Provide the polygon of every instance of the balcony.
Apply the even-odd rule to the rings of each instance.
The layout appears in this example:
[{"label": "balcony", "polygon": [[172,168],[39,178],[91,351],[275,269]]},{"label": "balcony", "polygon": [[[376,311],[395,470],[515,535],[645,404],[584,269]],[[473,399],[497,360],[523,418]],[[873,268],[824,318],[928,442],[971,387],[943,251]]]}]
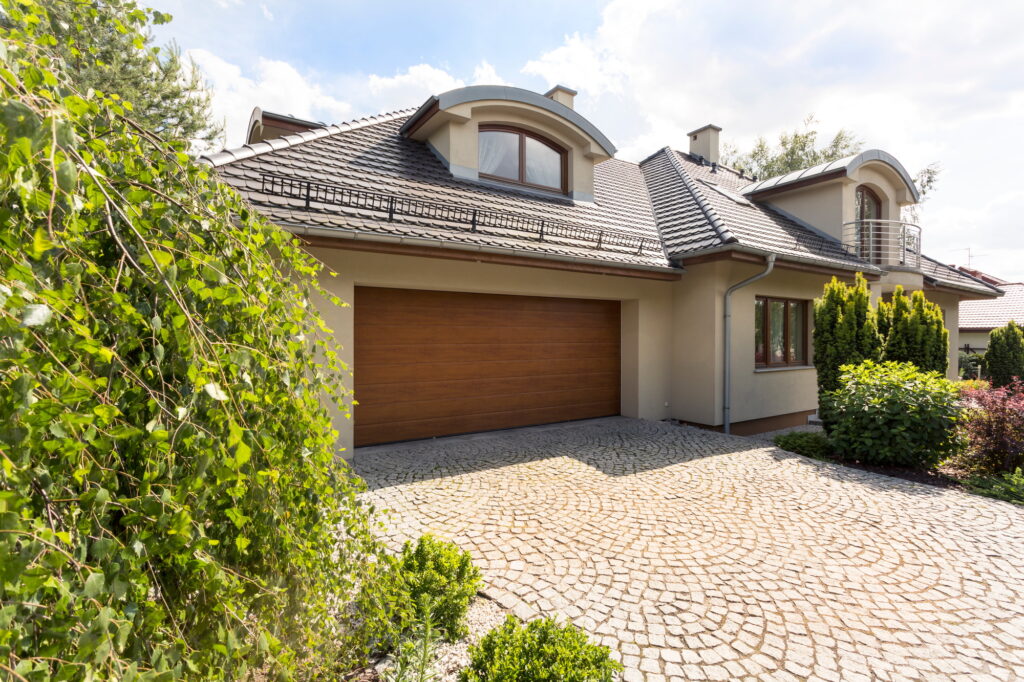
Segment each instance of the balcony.
[{"label": "balcony", "polygon": [[921,229],[918,225],[902,221],[872,219],[848,222],[843,225],[843,245],[849,253],[875,265],[883,267],[898,267],[920,269],[921,253]]}]

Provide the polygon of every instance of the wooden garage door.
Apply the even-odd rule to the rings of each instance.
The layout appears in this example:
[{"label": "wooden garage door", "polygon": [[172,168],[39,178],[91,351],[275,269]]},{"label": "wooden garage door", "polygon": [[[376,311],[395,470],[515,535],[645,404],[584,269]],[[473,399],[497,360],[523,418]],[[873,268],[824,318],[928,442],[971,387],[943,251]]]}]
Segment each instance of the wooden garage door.
[{"label": "wooden garage door", "polygon": [[620,302],[356,287],[355,293],[354,384],[357,403],[354,413],[355,446],[620,414]]}]

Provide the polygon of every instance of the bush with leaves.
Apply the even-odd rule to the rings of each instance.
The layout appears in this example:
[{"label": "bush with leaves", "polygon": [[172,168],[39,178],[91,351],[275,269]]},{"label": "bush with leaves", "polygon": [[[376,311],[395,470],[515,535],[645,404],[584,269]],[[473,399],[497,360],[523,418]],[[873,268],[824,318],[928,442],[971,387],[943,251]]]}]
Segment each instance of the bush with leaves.
[{"label": "bush with leaves", "polygon": [[831,429],[831,418],[827,411],[826,395],[840,387],[841,367],[846,364],[854,364],[867,360],[878,360],[882,341],[876,327],[876,316],[870,302],[870,293],[865,278],[858,272],[854,283],[850,285],[840,282],[835,277],[825,286],[822,298],[814,301],[814,327],[813,331],[814,359],[818,384],[819,414],[825,424],[827,431]]},{"label": "bush with leaves", "polygon": [[922,370],[944,373],[948,367],[949,333],[945,327],[941,308],[927,299],[922,291],[915,291],[908,297],[901,286],[896,286],[890,301],[879,300],[877,310],[877,326],[882,333],[883,343],[881,357],[883,361],[910,362]]},{"label": "bush with leaves", "polygon": [[[295,673],[324,678],[366,656],[365,629],[391,617],[393,605],[382,599],[357,612],[347,607],[355,590],[373,588],[375,567],[386,566],[367,512],[356,498],[361,484],[336,456],[334,431],[322,397],[343,403],[345,374],[321,317],[309,303],[312,293],[326,295],[317,284],[318,265],[289,235],[260,218],[238,196],[185,154],[185,141],[165,142],[132,121],[128,104],[113,96],[79,93],[51,55],[47,16],[32,0],[0,0],[6,18],[0,47],[0,389],[0,678],[33,680],[238,679],[261,667],[282,678]],[[145,16],[121,16],[121,29],[138,35]]]},{"label": "bush with leaves", "polygon": [[967,449],[959,459],[959,463],[969,469],[984,473],[1011,472],[1020,467],[1024,467],[1024,381],[1018,380],[1005,386],[993,388],[961,389],[965,407],[962,429]]},{"label": "bush with leaves", "polygon": [[985,356],[987,373],[993,385],[997,387],[1009,384],[1016,378],[1024,378],[1024,328],[1011,320],[1008,325],[993,330],[990,335]]},{"label": "bush with leaves", "polygon": [[399,560],[399,572],[408,592],[408,601],[415,606],[415,617],[421,621],[429,615],[423,612],[426,604],[430,606],[430,619],[449,641],[454,641],[468,634],[465,619],[469,604],[481,585],[480,571],[473,564],[469,553],[460,549],[453,543],[440,540],[428,534],[420,537],[415,544],[406,542]]},{"label": "bush with leaves", "polygon": [[958,354],[959,366],[959,376],[965,380],[980,380],[984,373],[984,355],[977,353],[968,353],[960,350]]},{"label": "bush with leaves", "polygon": [[832,445],[827,436],[821,432],[799,432],[794,432],[776,435],[773,440],[774,444],[779,448],[815,459],[829,459],[833,453]]},{"label": "bush with leaves", "polygon": [[1019,468],[1012,472],[997,475],[977,476],[967,479],[968,490],[977,494],[998,499],[1020,505],[1024,505],[1024,472]]},{"label": "bush with leaves", "polygon": [[914,364],[889,362],[880,364],[867,361],[858,365],[843,366],[840,389],[827,395],[828,408],[835,421],[830,436],[837,455],[843,458],[874,464],[920,468],[932,466],[958,450],[957,424],[960,410],[958,387],[936,372],[922,372]]},{"label": "bush with leaves", "polygon": [[502,625],[487,633],[479,643],[470,647],[470,665],[460,673],[460,682],[610,682],[622,666],[611,658],[608,647],[592,644],[584,632],[571,624],[561,625],[551,618],[539,619],[522,626],[514,616],[509,615]]}]

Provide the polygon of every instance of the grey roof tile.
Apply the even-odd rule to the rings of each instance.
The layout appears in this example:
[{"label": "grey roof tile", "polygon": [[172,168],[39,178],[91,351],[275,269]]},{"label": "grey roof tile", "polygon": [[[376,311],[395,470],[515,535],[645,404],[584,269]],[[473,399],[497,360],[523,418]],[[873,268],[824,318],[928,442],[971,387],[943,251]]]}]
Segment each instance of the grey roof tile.
[{"label": "grey roof tile", "polygon": [[998,296],[1002,289],[996,287],[946,264],[922,254],[921,263],[921,271],[926,279],[935,284],[943,285],[989,296]]},{"label": "grey roof tile", "polygon": [[1003,297],[995,299],[962,301],[959,305],[959,329],[993,329],[1004,326],[1012,320],[1020,324],[1024,324],[1024,283],[1010,283],[999,286],[1005,292]]}]

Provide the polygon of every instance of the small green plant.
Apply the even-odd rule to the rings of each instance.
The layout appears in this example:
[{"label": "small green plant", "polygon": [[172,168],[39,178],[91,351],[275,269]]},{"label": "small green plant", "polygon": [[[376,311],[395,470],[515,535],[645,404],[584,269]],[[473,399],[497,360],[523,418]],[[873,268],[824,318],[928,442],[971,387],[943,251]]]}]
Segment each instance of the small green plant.
[{"label": "small green plant", "polygon": [[464,621],[470,601],[476,593],[481,583],[479,570],[474,566],[469,553],[459,549],[454,543],[442,541],[428,534],[420,537],[416,544],[406,542],[399,560],[401,572],[407,586],[410,602],[415,605],[417,619],[424,619],[428,614],[423,610],[429,608],[431,618],[447,641],[454,641],[466,635],[468,630]]},{"label": "small green plant", "polygon": [[1019,467],[1014,472],[991,476],[978,476],[968,479],[967,484],[969,489],[974,493],[1006,501],[1020,505],[1024,505],[1024,473]]},{"label": "small green plant", "polygon": [[980,390],[987,390],[991,388],[990,383],[984,380],[978,379],[964,379],[955,383],[962,396],[968,392]]},{"label": "small green plant", "polygon": [[829,459],[833,453],[833,448],[827,436],[821,432],[792,432],[775,436],[773,440],[776,446],[782,449],[815,459]]},{"label": "small green plant", "polygon": [[393,666],[382,672],[381,679],[385,682],[432,682],[439,678],[433,664],[440,635],[433,622],[433,605],[429,595],[423,594],[418,605],[418,611],[424,614],[415,623],[411,634],[401,643],[396,652]]},{"label": "small green plant", "polygon": [[460,682],[610,682],[622,666],[611,658],[609,648],[589,642],[585,633],[571,624],[561,625],[549,618],[532,621],[524,627],[510,614],[503,624],[486,634],[478,644],[470,647],[470,666],[460,673]]},{"label": "small green plant", "polygon": [[838,456],[868,463],[909,467],[930,467],[958,451],[960,442],[956,430],[959,414],[959,393],[957,387],[937,372],[921,372],[914,364],[890,362],[879,364],[867,361],[857,365],[847,365],[842,368],[841,389],[827,394],[828,408],[835,421],[830,435]]}]

